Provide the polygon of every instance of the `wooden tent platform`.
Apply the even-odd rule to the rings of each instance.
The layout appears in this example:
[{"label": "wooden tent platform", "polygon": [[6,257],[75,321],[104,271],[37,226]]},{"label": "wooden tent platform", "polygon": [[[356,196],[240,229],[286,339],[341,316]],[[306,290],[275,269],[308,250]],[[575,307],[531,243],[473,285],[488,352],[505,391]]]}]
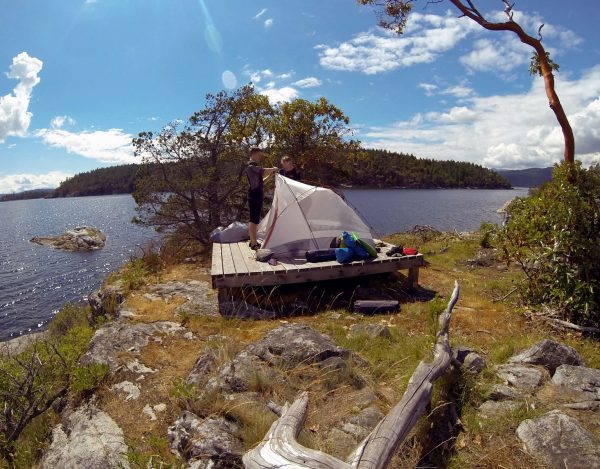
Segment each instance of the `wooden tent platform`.
[{"label": "wooden tent platform", "polygon": [[211,276],[213,288],[256,286],[268,286],[329,280],[341,278],[361,276],[408,269],[408,282],[412,285],[418,284],[419,268],[424,265],[423,254],[399,257],[388,257],[386,254],[393,245],[382,247],[378,257],[372,260],[352,262],[348,264],[341,264],[335,261],[315,263],[308,262],[304,259],[278,259],[277,265],[273,266],[264,262],[256,262],[255,257],[255,252],[250,249],[247,242],[225,244],[213,243]]}]

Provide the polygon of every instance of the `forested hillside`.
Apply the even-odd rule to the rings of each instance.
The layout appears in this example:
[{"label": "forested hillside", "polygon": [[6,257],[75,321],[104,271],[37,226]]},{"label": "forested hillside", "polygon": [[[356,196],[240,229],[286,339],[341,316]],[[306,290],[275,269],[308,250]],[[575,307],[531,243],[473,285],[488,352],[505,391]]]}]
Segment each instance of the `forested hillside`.
[{"label": "forested hillside", "polygon": [[0,195],[0,202],[18,200],[22,200],[44,198],[50,196],[54,191],[54,189],[35,189],[17,193]]},{"label": "forested hillside", "polygon": [[[348,184],[353,186],[427,188],[511,188],[510,182],[498,173],[478,165],[462,162],[421,159],[414,156],[382,150],[365,150],[361,156],[353,159],[345,174],[334,176],[330,185]],[[107,195],[133,192],[138,165],[132,164],[98,169],[76,175],[63,182],[49,197],[72,197],[94,195]]]},{"label": "forested hillside", "polygon": [[531,168],[519,170],[495,170],[500,174],[510,181],[513,186],[518,187],[538,187],[542,184],[551,180],[552,176],[553,167],[548,167],[546,168]]},{"label": "forested hillside", "polygon": [[442,161],[427,159],[421,159],[411,155],[380,150],[366,150],[366,157],[361,158],[356,161],[350,184],[357,186],[427,188],[511,188],[510,182],[499,174],[489,169],[471,163],[451,161]]},{"label": "forested hillside", "polygon": [[134,191],[135,177],[139,165],[132,164],[96,169],[91,171],[78,174],[64,181],[53,193],[50,197],[72,197],[96,195],[105,195],[131,193]]}]

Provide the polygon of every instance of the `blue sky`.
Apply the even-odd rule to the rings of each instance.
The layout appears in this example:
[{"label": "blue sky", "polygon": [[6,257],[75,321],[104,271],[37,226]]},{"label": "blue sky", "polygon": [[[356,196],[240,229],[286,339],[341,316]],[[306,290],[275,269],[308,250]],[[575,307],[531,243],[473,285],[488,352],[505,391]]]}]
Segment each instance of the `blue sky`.
[{"label": "blue sky", "polygon": [[[548,166],[562,158],[562,137],[546,99],[541,78],[528,76],[529,50],[508,33],[486,32],[466,18],[459,18],[449,1],[429,5],[417,0],[405,35],[398,37],[378,28],[376,12],[351,0],[59,0],[0,1],[0,193],[55,186],[67,176],[103,166],[135,162],[130,140],[141,131],[157,130],[174,119],[184,119],[203,106],[205,95],[251,82],[274,103],[299,97],[314,100],[323,95],[349,115],[356,134],[366,147],[385,148],[430,158],[469,161],[498,169]],[[576,133],[576,156],[586,164],[600,161],[600,34],[597,22],[600,3],[593,1],[523,0],[516,5],[516,19],[533,35],[543,22],[544,44],[561,67],[557,77],[557,90]],[[479,0],[478,5],[492,17],[501,15],[501,0]]]}]

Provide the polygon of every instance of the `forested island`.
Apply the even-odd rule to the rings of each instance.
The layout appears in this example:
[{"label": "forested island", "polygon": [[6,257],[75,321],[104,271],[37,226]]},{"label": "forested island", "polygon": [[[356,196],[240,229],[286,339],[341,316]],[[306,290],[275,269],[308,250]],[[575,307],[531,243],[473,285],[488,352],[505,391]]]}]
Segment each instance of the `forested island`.
[{"label": "forested island", "polygon": [[[331,185],[343,185],[355,187],[366,187],[389,188],[393,187],[410,188],[474,188],[497,189],[511,188],[511,183],[502,175],[485,167],[471,163],[452,161],[442,161],[419,158],[412,155],[381,150],[366,149],[362,151],[360,156],[354,159],[346,171],[340,171],[332,176]],[[134,193],[136,174],[141,165],[130,164],[96,169],[81,173],[65,180],[55,189],[39,189],[1,196],[0,201],[40,198],[76,197],[85,196],[123,194]]]},{"label": "forested island", "polygon": [[80,173],[62,182],[56,190],[49,196],[50,198],[63,197],[73,197],[99,195],[108,195],[132,193],[135,188],[135,178],[139,165],[133,164],[123,165],[96,169],[88,172]]},{"label": "forested island", "polygon": [[37,189],[20,192],[16,193],[0,195],[0,202],[7,201],[22,200],[44,198],[48,197],[54,193],[55,189],[49,188],[44,188],[42,189]]}]

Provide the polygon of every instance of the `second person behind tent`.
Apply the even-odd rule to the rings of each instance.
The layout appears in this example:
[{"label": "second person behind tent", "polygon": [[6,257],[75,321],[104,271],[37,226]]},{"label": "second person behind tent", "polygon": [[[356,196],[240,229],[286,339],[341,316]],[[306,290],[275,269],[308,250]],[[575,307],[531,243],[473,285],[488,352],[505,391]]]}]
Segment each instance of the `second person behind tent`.
[{"label": "second person behind tent", "polygon": [[301,180],[301,176],[300,172],[296,168],[293,160],[289,155],[284,155],[281,159],[281,164],[282,168],[279,172],[279,174],[294,180],[299,181]]},{"label": "second person behind tent", "polygon": [[260,222],[263,199],[263,183],[270,175],[277,172],[278,168],[263,168],[260,164],[262,154],[262,150],[256,146],[250,149],[250,159],[246,167],[245,172],[249,182],[248,199],[250,218],[248,225],[249,236],[250,240],[249,245],[251,249],[256,250],[261,247],[257,240],[257,226]]}]

